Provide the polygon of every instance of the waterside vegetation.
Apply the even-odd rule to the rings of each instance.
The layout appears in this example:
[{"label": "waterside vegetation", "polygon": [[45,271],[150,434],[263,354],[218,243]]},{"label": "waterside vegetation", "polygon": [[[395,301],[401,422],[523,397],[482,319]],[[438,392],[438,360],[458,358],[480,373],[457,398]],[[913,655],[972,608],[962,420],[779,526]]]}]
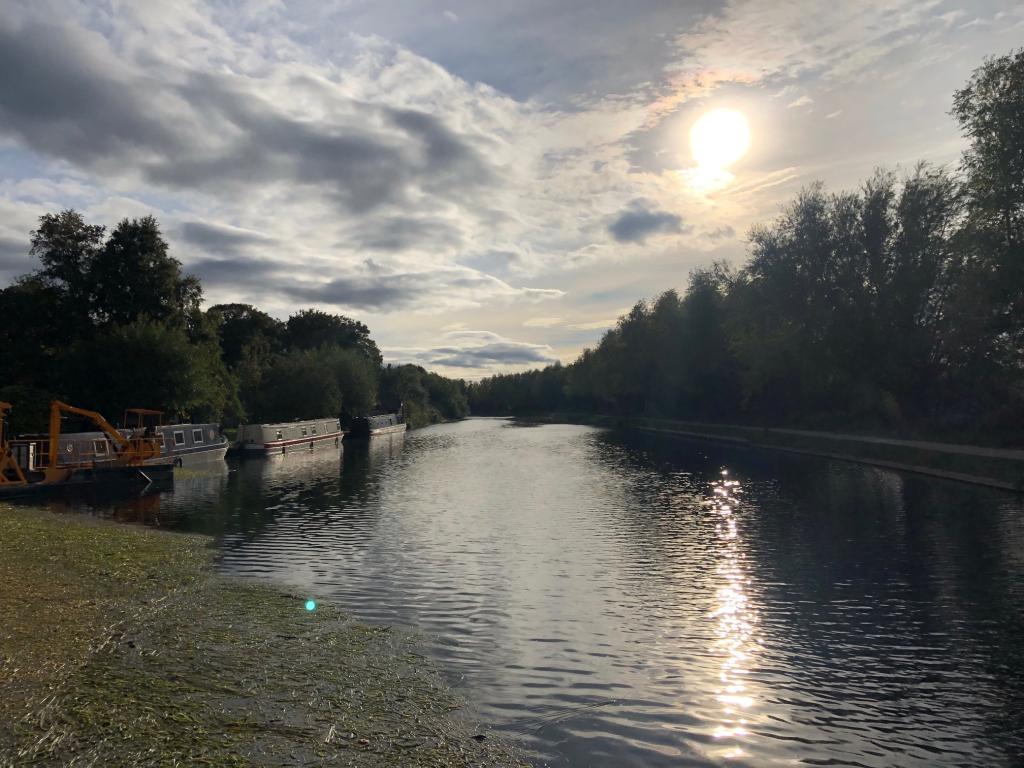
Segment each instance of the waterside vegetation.
[{"label": "waterside vegetation", "polygon": [[471,766],[520,764],[500,742],[469,731],[468,724],[452,715],[459,702],[418,652],[413,640],[394,631],[358,625],[328,605],[306,611],[306,597],[219,577],[212,569],[213,550],[205,538],[22,509],[0,508],[0,668],[0,765],[236,765]]},{"label": "waterside vegetation", "polygon": [[671,289],[649,302],[642,301],[571,365],[485,379],[469,387],[471,408],[477,414],[508,415],[556,412],[869,432],[997,444],[1021,444],[1024,439],[1024,50],[986,60],[954,98],[952,112],[970,143],[956,172],[922,163],[903,175],[880,170],[857,191],[830,194],[818,183],[802,191],[775,222],[752,229],[748,260],[739,270],[722,263],[692,272],[684,294]]},{"label": "waterside vegetation", "polygon": [[465,385],[411,365],[387,366],[365,323],[315,309],[302,310],[282,321],[248,304],[222,304],[201,310],[202,288],[199,279],[182,271],[153,217],[122,220],[109,234],[72,209],[43,215],[31,237],[31,252],[41,267],[0,291],[0,349],[0,398],[16,405],[11,422],[20,432],[43,431],[50,399],[82,403],[115,419],[125,408],[143,406],[163,409],[171,418],[236,424],[243,421],[272,422],[336,415],[344,409],[353,414],[361,414],[378,403],[393,410],[403,403],[409,423],[415,427],[468,414]]}]

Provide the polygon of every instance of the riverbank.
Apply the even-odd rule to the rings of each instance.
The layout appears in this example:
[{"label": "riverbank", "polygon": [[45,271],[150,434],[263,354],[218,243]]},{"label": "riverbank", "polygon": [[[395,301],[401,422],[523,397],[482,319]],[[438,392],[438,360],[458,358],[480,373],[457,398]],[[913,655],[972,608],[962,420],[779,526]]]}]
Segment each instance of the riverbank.
[{"label": "riverbank", "polygon": [[491,737],[483,738],[455,715],[459,702],[417,650],[412,639],[390,630],[359,625],[328,605],[306,611],[305,597],[216,575],[208,539],[72,516],[0,507],[0,711],[0,766],[69,764],[98,765],[320,765],[326,762],[357,766],[465,766],[518,764],[513,753]]},{"label": "riverbank", "polygon": [[637,417],[629,418],[574,414],[549,414],[541,417],[529,417],[530,421],[578,423],[613,428],[633,429],[690,438],[711,440],[744,446],[777,450],[849,461],[1018,492],[1024,492],[1024,450],[1004,449],[979,446],[805,430],[702,423]]}]

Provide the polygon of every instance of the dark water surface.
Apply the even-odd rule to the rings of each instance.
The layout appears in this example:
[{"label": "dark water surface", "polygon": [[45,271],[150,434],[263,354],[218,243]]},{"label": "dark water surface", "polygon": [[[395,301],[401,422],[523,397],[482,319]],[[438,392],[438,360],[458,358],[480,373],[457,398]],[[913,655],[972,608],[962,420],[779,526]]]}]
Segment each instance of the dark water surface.
[{"label": "dark water surface", "polygon": [[842,463],[678,440],[619,435],[579,426],[520,427],[502,420],[476,419],[376,441],[370,446],[233,463],[224,471],[182,473],[173,492],[100,507],[106,514],[217,534],[225,572],[283,583],[308,596],[339,603],[366,621],[409,625],[421,631],[481,721],[520,741],[541,764],[583,766],[788,765],[911,766],[1021,765],[1024,752],[1024,510],[1018,498],[992,491]]}]

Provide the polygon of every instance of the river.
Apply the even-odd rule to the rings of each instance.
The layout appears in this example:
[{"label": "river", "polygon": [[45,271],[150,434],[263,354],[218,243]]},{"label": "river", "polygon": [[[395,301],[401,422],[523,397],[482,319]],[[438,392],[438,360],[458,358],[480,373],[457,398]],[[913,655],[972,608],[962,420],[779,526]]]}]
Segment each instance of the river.
[{"label": "river", "polygon": [[340,604],[364,621],[413,627],[469,703],[471,717],[521,744],[539,765],[576,766],[792,765],[892,766],[1019,765],[1024,751],[1024,509],[1019,498],[1001,492],[829,460],[568,425],[525,426],[499,419],[472,419],[335,450],[233,462],[216,472],[182,471],[173,491],[117,502],[78,501],[75,508],[216,535],[226,573],[284,584],[303,597]]}]

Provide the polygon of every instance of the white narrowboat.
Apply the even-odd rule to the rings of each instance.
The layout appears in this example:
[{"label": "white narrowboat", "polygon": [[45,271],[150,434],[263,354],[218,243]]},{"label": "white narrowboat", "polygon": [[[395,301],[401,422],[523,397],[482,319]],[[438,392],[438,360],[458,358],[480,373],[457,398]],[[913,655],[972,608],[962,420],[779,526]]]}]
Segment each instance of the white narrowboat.
[{"label": "white narrowboat", "polygon": [[218,423],[183,423],[181,424],[163,425],[156,428],[156,433],[162,437],[162,456],[173,458],[175,466],[187,466],[198,463],[223,461],[229,447],[228,440],[221,432]]},{"label": "white narrowboat", "polygon": [[261,424],[241,425],[238,430],[236,448],[246,454],[259,454],[264,455],[287,452],[302,449],[310,449],[320,446],[339,446],[343,436],[339,418],[321,418],[274,424]]}]

